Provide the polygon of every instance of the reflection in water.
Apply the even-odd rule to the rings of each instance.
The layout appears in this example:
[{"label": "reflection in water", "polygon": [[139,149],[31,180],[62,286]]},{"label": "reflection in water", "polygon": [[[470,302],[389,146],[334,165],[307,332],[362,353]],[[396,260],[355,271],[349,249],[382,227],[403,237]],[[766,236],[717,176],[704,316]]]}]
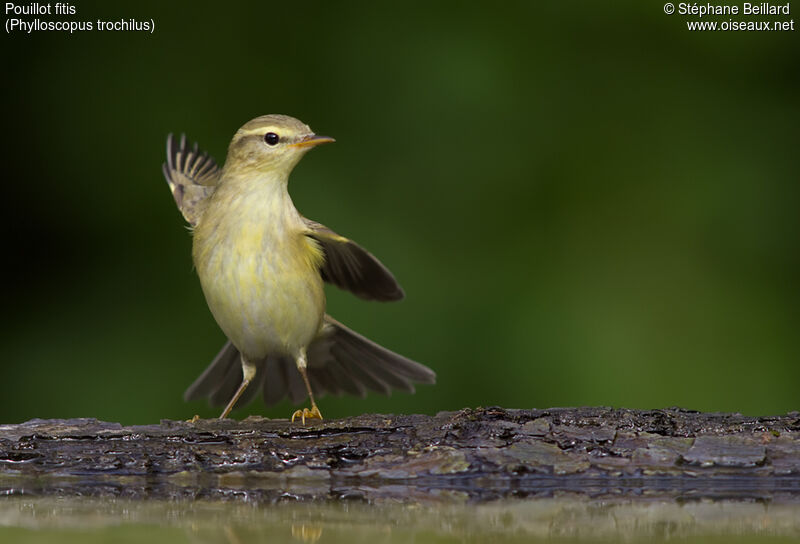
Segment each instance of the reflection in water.
[{"label": "reflection in water", "polygon": [[0,542],[38,543],[55,541],[88,543],[131,539],[146,540],[151,544],[174,542],[244,544],[266,540],[271,541],[314,543],[403,542],[439,542],[443,540],[482,539],[498,542],[527,542],[554,539],[565,542],[614,541],[636,542],[683,541],[755,542],[771,536],[777,541],[800,538],[800,504],[701,500],[682,503],[660,499],[613,499],[593,500],[583,497],[566,495],[549,499],[505,500],[480,504],[455,500],[412,504],[390,501],[374,504],[358,502],[283,502],[261,505],[243,503],[196,500],[160,501],[132,501],[124,499],[37,498],[7,497],[0,501]]},{"label": "reflection in water", "polygon": [[302,524],[298,526],[293,524],[291,527],[291,533],[293,538],[306,543],[315,543],[321,538],[323,529],[320,525],[308,525]]},{"label": "reflection in water", "polygon": [[233,528],[229,526],[225,526],[224,530],[227,540],[229,544],[241,544],[241,540],[237,536]]}]

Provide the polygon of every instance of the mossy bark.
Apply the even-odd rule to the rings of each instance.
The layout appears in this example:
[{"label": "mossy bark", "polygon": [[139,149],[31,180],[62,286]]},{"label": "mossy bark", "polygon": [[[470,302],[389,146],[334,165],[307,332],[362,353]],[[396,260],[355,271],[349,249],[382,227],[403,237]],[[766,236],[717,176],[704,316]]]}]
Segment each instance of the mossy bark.
[{"label": "mossy bark", "polygon": [[479,501],[509,496],[548,496],[566,492],[590,496],[673,497],[709,497],[800,498],[800,413],[758,418],[734,414],[702,413],[677,409],[641,411],[604,408],[557,408],[537,411],[482,408],[428,415],[369,415],[306,424],[252,417],[245,420],[162,421],[159,425],[124,426],[90,419],[34,420],[21,424],[0,426],[0,491],[52,495],[108,495],[144,498],[204,497],[215,498],[240,497],[261,501],[292,497],[307,499],[353,498],[369,500],[388,497],[412,501],[434,495],[455,494]]}]

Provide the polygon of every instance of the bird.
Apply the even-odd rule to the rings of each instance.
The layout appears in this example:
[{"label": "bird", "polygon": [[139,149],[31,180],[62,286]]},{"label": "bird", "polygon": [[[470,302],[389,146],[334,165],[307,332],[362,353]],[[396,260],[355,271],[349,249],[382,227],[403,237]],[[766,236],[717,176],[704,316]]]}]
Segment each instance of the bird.
[{"label": "bird", "polygon": [[315,399],[327,393],[365,396],[367,389],[387,395],[394,389],[414,393],[414,383],[435,384],[436,373],[426,366],[391,351],[362,336],[326,313],[325,282],[370,301],[398,301],[405,293],[390,271],[372,254],[348,238],[298,213],[287,190],[290,173],[308,150],[336,140],[313,133],[309,126],[291,116],[271,114],[254,118],[237,130],[229,145],[226,160],[222,167],[196,143],[189,147],[184,133],[178,141],[169,133],[163,173],[177,205],[192,232],[192,257],[209,309],[228,340],[203,373],[184,392],[185,401],[207,398],[212,406],[226,405],[219,418],[224,420],[238,403],[244,406],[260,392],[269,407],[287,396],[296,406],[309,398],[310,407],[294,411],[290,421],[323,418]]}]

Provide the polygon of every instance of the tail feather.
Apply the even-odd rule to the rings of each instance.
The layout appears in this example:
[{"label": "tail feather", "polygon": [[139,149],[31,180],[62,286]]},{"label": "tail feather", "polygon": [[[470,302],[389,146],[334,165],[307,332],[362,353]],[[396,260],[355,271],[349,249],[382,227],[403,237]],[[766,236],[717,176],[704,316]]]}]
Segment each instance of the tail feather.
[{"label": "tail feather", "polygon": [[209,396],[209,401],[212,406],[225,406],[231,399],[241,383],[243,376],[241,365],[233,365],[223,379],[218,385],[217,389]]},{"label": "tail feather", "polygon": [[240,353],[229,340],[218,353],[206,369],[187,389],[184,394],[184,400],[188,401],[211,397],[220,387],[220,386],[231,372],[239,369],[240,365]]},{"label": "tail feather", "polygon": [[[237,405],[241,407],[245,406],[250,403],[253,399],[262,394],[265,377],[265,373],[263,369],[265,365],[261,364],[257,365],[257,371],[250,384],[244,391],[238,400]],[[238,381],[236,381],[236,388],[241,384],[242,376],[241,370],[240,372],[233,374],[238,377]],[[229,397],[225,403],[227,404],[231,397]]]},{"label": "tail feather", "polygon": [[309,373],[309,377],[312,382],[312,387],[315,392],[319,391],[321,396],[326,393],[329,393],[335,396],[340,396],[345,392],[335,379],[329,369],[324,367],[313,368]]},{"label": "tail feather", "polygon": [[[363,397],[368,390],[387,395],[393,390],[414,393],[414,383],[435,384],[436,374],[427,367],[393,352],[373,342],[326,315],[323,328],[308,350],[308,374],[312,389],[318,398],[328,393],[335,395],[346,394]],[[243,406],[262,393],[266,405],[271,406],[287,397],[297,405],[307,398],[305,383],[289,357],[272,356],[257,362],[256,376],[236,405]],[[213,406],[226,405],[242,381],[241,357],[238,351],[229,340],[206,369],[185,392],[184,397],[187,401],[207,397]]]},{"label": "tail feather", "polygon": [[349,358],[377,379],[385,383],[388,387],[401,390],[412,393],[415,391],[413,386],[404,373],[396,372],[394,367],[385,364],[386,360],[376,356],[363,346],[354,342],[345,341],[341,342],[339,351],[347,353]]},{"label": "tail feather", "polygon": [[288,386],[287,391],[290,401],[294,404],[298,404],[304,401],[307,396],[306,388],[299,372],[295,369],[291,368],[287,365],[284,365],[284,370],[287,383]]},{"label": "tail feather", "polygon": [[334,345],[331,349],[331,353],[348,372],[351,376],[365,387],[370,390],[386,395],[390,395],[390,388],[373,374],[368,365],[363,365],[346,350],[341,349],[339,345]]},{"label": "tail feather", "polygon": [[285,364],[282,359],[274,357],[269,357],[265,363],[263,371],[265,378],[263,385],[264,400],[267,406],[271,406],[278,403],[285,395],[287,386],[284,378],[284,374],[279,367]]},{"label": "tail feather", "polygon": [[412,382],[408,378],[395,374],[381,366],[376,365],[371,368],[372,373],[379,379],[386,383],[391,389],[400,391],[412,394],[415,393],[415,388]]},{"label": "tail feather", "polygon": [[[362,384],[336,359],[330,359],[325,366],[334,383],[347,394],[363,398],[366,394],[366,390]],[[308,372],[316,373],[316,368],[311,367]]]},{"label": "tail feather", "polygon": [[436,374],[427,367],[393,352],[375,343],[327,316],[330,323],[334,326],[337,343],[345,345],[358,352],[364,357],[369,359],[372,363],[385,369],[392,374],[403,376],[415,382],[429,384],[435,383]]}]

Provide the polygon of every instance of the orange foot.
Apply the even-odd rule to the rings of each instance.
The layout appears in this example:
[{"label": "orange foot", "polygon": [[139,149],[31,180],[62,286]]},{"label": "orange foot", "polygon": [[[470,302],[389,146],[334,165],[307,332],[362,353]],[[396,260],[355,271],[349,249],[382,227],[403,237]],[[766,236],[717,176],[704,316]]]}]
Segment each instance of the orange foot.
[{"label": "orange foot", "polygon": [[291,418],[291,422],[294,422],[296,418],[300,417],[303,425],[305,425],[306,418],[313,419],[317,419],[322,420],[323,418],[317,406],[314,404],[311,409],[305,408],[302,410],[298,410],[294,412]]}]

